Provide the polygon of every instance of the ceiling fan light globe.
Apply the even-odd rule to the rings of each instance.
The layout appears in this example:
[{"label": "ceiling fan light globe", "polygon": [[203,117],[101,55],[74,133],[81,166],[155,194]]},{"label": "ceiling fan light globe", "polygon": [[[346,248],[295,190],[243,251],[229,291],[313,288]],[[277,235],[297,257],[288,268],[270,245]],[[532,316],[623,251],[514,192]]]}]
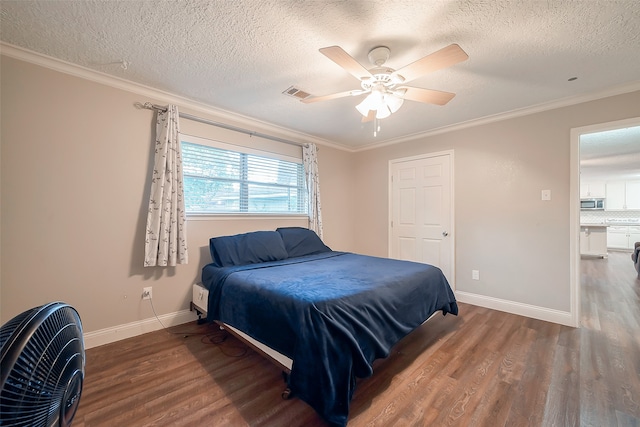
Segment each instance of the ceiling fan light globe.
[{"label": "ceiling fan light globe", "polygon": [[369,113],[369,108],[367,102],[366,104],[366,99],[354,107],[365,117],[367,117]]},{"label": "ceiling fan light globe", "polygon": [[356,107],[361,114],[366,117],[370,110],[377,110],[383,103],[383,99],[382,95],[378,92],[375,91],[371,93],[359,104]]},{"label": "ceiling fan light globe", "polygon": [[386,118],[390,116],[392,112],[391,111],[387,106],[385,106],[376,110],[376,118],[378,119],[382,119]]},{"label": "ceiling fan light globe", "polygon": [[404,99],[396,96],[392,94],[386,94],[384,98],[387,106],[388,106],[389,110],[393,113],[397,112],[402,105],[403,105]]},{"label": "ceiling fan light globe", "polygon": [[377,110],[385,106],[386,106],[385,98],[384,93],[380,90],[373,90],[367,97],[366,99],[369,104],[369,110]]}]

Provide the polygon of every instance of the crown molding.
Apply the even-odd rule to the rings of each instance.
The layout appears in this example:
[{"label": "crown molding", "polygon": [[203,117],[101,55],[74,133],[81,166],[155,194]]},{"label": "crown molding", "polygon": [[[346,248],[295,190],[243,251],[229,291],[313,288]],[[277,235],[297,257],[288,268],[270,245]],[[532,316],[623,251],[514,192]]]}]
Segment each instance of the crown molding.
[{"label": "crown molding", "polygon": [[640,90],[640,81],[630,83],[611,87],[604,90],[578,96],[566,98],[506,112],[492,115],[430,130],[380,142],[378,143],[355,149],[354,152],[359,152],[398,144],[454,131],[510,119],[555,109],[579,104],[604,98],[634,92]]},{"label": "crown molding", "polygon": [[0,41],[0,54],[60,72],[164,102],[173,103],[205,115],[212,119],[222,121],[257,132],[272,133],[277,137],[313,143],[352,153],[371,150],[459,130],[573,105],[640,90],[640,81],[616,86],[589,94],[566,98],[467,121],[376,143],[361,147],[349,147],[337,143],[236,113],[218,108],[178,95],[117,77]]},{"label": "crown molding", "polygon": [[339,144],[301,132],[297,132],[287,128],[229,111],[221,109],[178,95],[134,82],[39,53],[0,41],[0,54],[73,76],[153,99],[162,102],[173,103],[182,108],[186,108],[205,115],[211,119],[226,122],[231,125],[245,128],[251,131],[263,133],[270,133],[277,137],[294,140],[303,143],[314,143],[344,151],[354,151],[349,148]]}]

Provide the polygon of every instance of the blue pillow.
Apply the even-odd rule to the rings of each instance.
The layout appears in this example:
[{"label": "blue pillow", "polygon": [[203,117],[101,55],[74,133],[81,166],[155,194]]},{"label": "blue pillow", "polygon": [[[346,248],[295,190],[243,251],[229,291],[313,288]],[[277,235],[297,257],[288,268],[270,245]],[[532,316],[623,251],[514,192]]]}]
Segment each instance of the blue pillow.
[{"label": "blue pillow", "polygon": [[215,265],[219,267],[223,267],[281,260],[288,257],[281,235],[275,231],[258,231],[236,235],[216,237],[210,239],[210,250],[212,259]]},{"label": "blue pillow", "polygon": [[283,242],[289,257],[296,257],[322,253],[331,251],[331,249],[325,245],[319,237],[314,231],[300,227],[283,227],[276,230],[282,237]]}]

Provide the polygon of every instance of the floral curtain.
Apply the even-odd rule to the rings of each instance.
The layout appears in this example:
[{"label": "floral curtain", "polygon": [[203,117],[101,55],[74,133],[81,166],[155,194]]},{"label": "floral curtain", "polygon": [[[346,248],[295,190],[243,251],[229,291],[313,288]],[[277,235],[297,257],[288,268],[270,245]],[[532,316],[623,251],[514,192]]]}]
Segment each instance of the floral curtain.
[{"label": "floral curtain", "polygon": [[186,232],[186,219],[184,203],[184,198],[181,151],[178,118],[178,108],[174,105],[169,105],[165,111],[159,110],[156,117],[155,159],[151,185],[146,229],[144,266],[174,266],[178,264],[187,264],[188,260]]},{"label": "floral curtain", "polygon": [[303,161],[309,198],[308,200],[309,228],[317,233],[320,238],[323,238],[323,233],[321,209],[320,192],[317,155],[317,146],[311,143],[303,146]]}]

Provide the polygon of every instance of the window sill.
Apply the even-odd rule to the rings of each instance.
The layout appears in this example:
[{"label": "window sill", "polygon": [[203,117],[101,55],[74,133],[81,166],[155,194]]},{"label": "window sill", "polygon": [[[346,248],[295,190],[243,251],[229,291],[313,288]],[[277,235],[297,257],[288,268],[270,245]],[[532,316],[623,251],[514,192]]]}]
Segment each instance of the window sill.
[{"label": "window sill", "polygon": [[309,216],[306,214],[266,214],[248,213],[244,214],[236,213],[230,214],[187,214],[186,217],[187,221],[201,221],[224,220],[246,220],[267,219],[272,220],[276,219],[281,220],[308,220]]}]

